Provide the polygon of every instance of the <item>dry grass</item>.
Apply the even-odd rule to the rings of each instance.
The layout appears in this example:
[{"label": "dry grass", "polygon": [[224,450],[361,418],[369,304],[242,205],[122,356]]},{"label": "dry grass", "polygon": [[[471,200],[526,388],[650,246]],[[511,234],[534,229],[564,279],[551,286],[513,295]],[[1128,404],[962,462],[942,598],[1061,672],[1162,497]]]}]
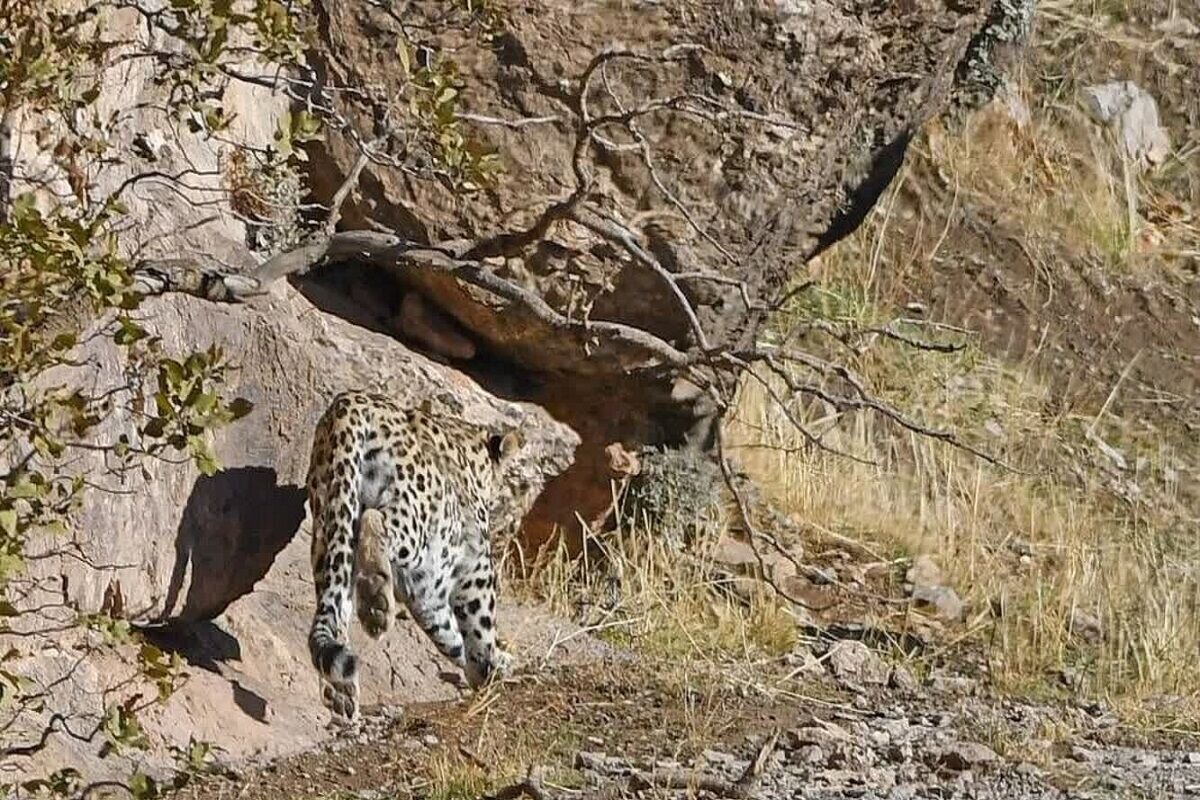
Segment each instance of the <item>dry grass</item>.
[{"label": "dry grass", "polygon": [[[1133,719],[1146,714],[1157,698],[1183,698],[1165,704],[1193,727],[1200,718],[1200,697],[1193,677],[1200,672],[1200,555],[1195,538],[1196,510],[1179,490],[1178,466],[1199,456],[1197,442],[1178,442],[1113,406],[1073,407],[1051,393],[1035,354],[1024,364],[1007,364],[985,353],[969,336],[967,350],[947,357],[879,341],[858,355],[829,350],[867,376],[878,393],[934,424],[952,427],[1024,471],[1007,471],[869,418],[843,419],[832,409],[808,405],[801,413],[837,447],[873,458],[873,466],[802,448],[803,442],[756,381],[745,383],[739,407],[741,458],[781,504],[812,526],[871,542],[876,549],[932,554],[972,606],[968,640],[984,645],[999,685],[1022,690],[1051,685],[1063,674],[1078,676],[1080,691],[1110,697]],[[929,282],[950,226],[930,227],[924,220],[954,218],[963,208],[982,210],[1013,232],[1052,293],[1065,253],[1120,274],[1151,269],[1168,276],[1177,256],[1198,250],[1194,212],[1171,191],[1200,183],[1200,167],[1187,152],[1151,176],[1137,177],[1115,158],[1106,136],[1079,112],[1070,87],[1041,85],[1022,91],[1032,116],[1022,128],[996,110],[979,115],[961,132],[934,127],[920,142],[901,183],[857,234],[814,265],[822,292],[798,303],[779,324],[785,329],[814,317],[854,326],[897,316],[897,308]],[[1116,17],[1090,3],[1048,2],[1042,27],[1043,49],[1069,47],[1068,60],[1088,46],[1142,58],[1148,41]],[[1098,439],[1122,452],[1131,468],[1112,471]],[[1079,628],[1088,616],[1098,619],[1104,635],[1099,640]],[[1091,393],[1112,399],[1128,388],[1118,383]]]},{"label": "dry grass", "polygon": [[1031,65],[1013,92],[994,107],[974,116],[961,133],[933,126],[914,155],[922,175],[919,183],[943,204],[969,205],[996,213],[996,219],[1021,233],[1032,258],[1045,259],[1050,245],[1062,246],[1121,273],[1176,267],[1200,253],[1200,225],[1190,204],[1200,197],[1200,133],[1175,124],[1172,134],[1176,148],[1164,165],[1146,175],[1120,155],[1112,134],[1091,122],[1080,99],[1084,86],[1116,79],[1134,80],[1157,95],[1163,120],[1170,121],[1174,103],[1186,103],[1188,65],[1200,56],[1200,46],[1174,43],[1151,26],[1169,17],[1169,4],[1125,1],[1051,0],[1038,4],[1037,45]]},{"label": "dry grass", "polygon": [[739,584],[740,595],[722,587],[714,576],[711,546],[684,553],[674,550],[660,538],[623,525],[602,540],[591,538],[583,558],[572,557],[564,545],[544,551],[539,561],[522,571],[527,575],[514,586],[517,593],[547,603],[554,611],[575,619],[605,640],[632,648],[647,656],[696,666],[737,663],[752,664],[763,659],[771,659],[791,651],[796,641],[795,623],[772,592],[750,581]]},{"label": "dry grass", "polygon": [[429,785],[427,789],[430,800],[472,800],[483,796],[492,786],[486,771],[468,759],[440,752],[430,759],[429,768]]},{"label": "dry grass", "polygon": [[793,696],[797,681],[783,658],[797,649],[797,622],[778,595],[754,578],[736,578],[731,586],[726,572],[715,570],[712,547],[725,531],[711,530],[708,546],[694,544],[685,551],[672,548],[663,538],[623,523],[611,534],[589,540],[584,557],[573,556],[566,546],[543,550],[539,560],[512,576],[511,590],[520,598],[540,603],[580,624],[582,631],[621,647],[637,660],[621,669],[647,675],[649,681],[679,713],[672,726],[673,745],[680,751],[697,752],[720,741],[745,713],[736,707],[747,697]]},{"label": "dry grass", "polygon": [[[879,339],[856,354],[809,337],[802,345],[851,364],[881,396],[930,424],[954,429],[1018,469],[1008,471],[869,417],[848,417],[816,404],[797,411],[836,448],[871,458],[871,466],[808,448],[758,380],[744,383],[734,426],[740,459],[781,506],[835,548],[845,536],[888,556],[930,552],[970,606],[965,628],[946,637],[984,651],[998,687],[1027,692],[1053,687],[1111,699],[1130,721],[1146,723],[1173,715],[1190,729],[1200,720],[1200,553],[1194,536],[1197,513],[1179,487],[1179,462],[1200,458],[1197,442],[1178,443],[1109,400],[1128,389],[1120,384],[1093,386],[1094,405],[1065,402],[1042,371],[1038,347],[1023,363],[1007,363],[985,351],[971,334],[924,327],[913,333],[958,339],[968,347],[952,355],[924,352]],[[1158,171],[1142,177],[1116,157],[1108,134],[1087,120],[1077,101],[1078,86],[1048,69],[1058,63],[1066,73],[1100,52],[1115,66],[1153,52],[1154,39],[1125,20],[1130,4],[1052,0],[1044,5],[1039,62],[1019,91],[1030,118],[1022,125],[995,109],[975,116],[962,131],[935,127],[918,141],[901,180],[859,232],[812,266],[820,285],[784,313],[780,333],[812,319],[859,327],[892,319],[937,278],[936,263],[958,225],[1002,229],[1035,267],[1044,295],[1052,297],[1071,261],[1121,275],[1169,276],[1200,241],[1188,192],[1200,193],[1200,164],[1186,144]],[[714,589],[709,553],[684,558],[653,537],[623,524],[619,533],[589,549],[593,563],[548,551],[517,589],[581,621],[590,631],[671,665],[701,732],[722,717],[719,695],[710,682],[761,683],[765,665],[796,644],[794,622],[773,597],[759,592],[737,601]],[[1119,449],[1133,468],[1114,473],[1104,447]]]},{"label": "dry grass", "polygon": [[556,786],[569,786],[579,781],[578,773],[570,766],[573,754],[581,748],[582,734],[570,723],[563,721],[553,725],[528,727],[514,724],[503,713],[495,715],[491,706],[499,700],[495,692],[481,702],[478,697],[465,713],[469,721],[478,723],[478,729],[456,743],[444,740],[421,765],[419,795],[434,800],[474,800],[523,779],[531,765],[541,765],[545,771],[544,779]]},{"label": "dry grass", "polygon": [[[863,418],[842,429],[839,443],[877,458],[879,466],[867,466],[822,452],[780,454],[802,443],[756,383],[745,385],[738,418],[749,424],[744,440],[781,449],[748,448],[740,457],[782,505],[819,531],[823,528],[871,542],[874,547],[934,555],[951,581],[971,603],[976,641],[987,643],[993,672],[1006,687],[1028,689],[1068,669],[1080,671],[1087,690],[1135,703],[1152,695],[1195,693],[1194,676],[1200,668],[1200,583],[1197,579],[1197,556],[1152,509],[1121,507],[1099,490],[1072,486],[1059,472],[1030,475],[1003,471],[929,440],[884,429]],[[1040,394],[1031,382],[1022,405],[1006,405],[1021,384],[995,386],[1017,378],[986,363],[966,376],[980,378],[979,388],[962,390],[967,413],[1000,397],[989,416],[1004,426],[1004,452],[1017,463],[1041,463],[1071,435],[1071,420],[1049,418],[1040,429],[1031,425]],[[1104,640],[1091,644],[1077,629],[1081,612],[1100,619]],[[897,358],[895,370],[913,376],[911,359]]]}]

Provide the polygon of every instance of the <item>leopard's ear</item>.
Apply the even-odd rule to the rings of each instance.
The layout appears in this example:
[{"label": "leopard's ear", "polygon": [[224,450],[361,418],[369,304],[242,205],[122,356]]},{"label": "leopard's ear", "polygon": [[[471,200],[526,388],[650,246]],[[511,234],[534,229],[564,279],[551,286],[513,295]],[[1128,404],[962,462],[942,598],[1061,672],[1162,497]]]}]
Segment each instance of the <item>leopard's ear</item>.
[{"label": "leopard's ear", "polygon": [[492,434],[488,440],[488,451],[493,462],[499,464],[509,459],[519,450],[523,443],[522,439],[519,433],[514,430],[503,434]]}]

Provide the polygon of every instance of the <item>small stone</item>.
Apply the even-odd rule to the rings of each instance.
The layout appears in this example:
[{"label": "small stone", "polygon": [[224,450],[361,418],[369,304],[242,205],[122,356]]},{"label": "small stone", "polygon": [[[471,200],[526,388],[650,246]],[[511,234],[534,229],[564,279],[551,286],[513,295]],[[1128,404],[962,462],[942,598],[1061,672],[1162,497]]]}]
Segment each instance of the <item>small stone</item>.
[{"label": "small stone", "polygon": [[907,719],[903,718],[882,720],[878,726],[880,730],[886,733],[890,741],[895,742],[905,741],[911,735],[911,728]]},{"label": "small stone", "polygon": [[878,655],[860,641],[842,641],[835,644],[829,651],[828,662],[831,673],[840,681],[868,685],[884,685],[888,679],[889,671],[887,666]]},{"label": "small stone", "polygon": [[820,746],[814,745],[806,745],[799,748],[794,751],[795,759],[798,763],[812,765],[825,765],[827,758],[826,753]]},{"label": "small stone", "polygon": [[1070,631],[1089,644],[1097,644],[1104,640],[1104,631],[1102,622],[1098,617],[1078,608],[1074,608],[1070,616]]},{"label": "small stone", "polygon": [[1034,552],[1032,544],[1026,539],[1019,537],[1013,537],[1006,542],[1007,549],[1019,556],[1033,556]]},{"label": "small stone", "polygon": [[929,678],[929,687],[936,692],[946,694],[960,694],[967,695],[976,693],[977,682],[969,677],[936,672]]},{"label": "small stone", "polygon": [[906,667],[902,665],[897,665],[892,668],[888,681],[889,688],[907,694],[914,694],[918,692],[920,688],[919,682],[910,670]]},{"label": "small stone", "polygon": [[807,745],[815,745],[825,747],[830,747],[850,741],[850,735],[842,728],[832,723],[825,723],[824,726],[810,726],[796,729],[788,732],[789,747],[797,748]]},{"label": "small stone", "polygon": [[726,535],[722,535],[713,551],[712,557],[715,562],[735,568],[744,568],[758,565],[758,557],[752,545]]},{"label": "small stone", "polygon": [[420,741],[427,747],[432,748],[437,746],[440,742],[437,736],[430,734],[425,734]]},{"label": "small stone", "polygon": [[1081,680],[1079,672],[1075,668],[1067,666],[1061,669],[1058,674],[1059,682],[1065,687],[1069,689],[1078,689]]},{"label": "small stone", "polygon": [[812,584],[820,586],[837,584],[838,580],[836,572],[829,568],[813,566],[805,573]]},{"label": "small stone", "polygon": [[1082,763],[1097,763],[1102,761],[1102,755],[1096,751],[1077,745],[1073,745],[1070,749],[1070,755],[1073,760]]},{"label": "small stone", "polygon": [[803,646],[799,646],[785,657],[785,663],[795,670],[795,674],[800,675],[816,676],[824,673],[824,668],[821,661],[813,653]]},{"label": "small stone", "polygon": [[994,763],[999,760],[999,756],[990,748],[983,744],[971,742],[958,742],[947,747],[938,758],[938,763],[945,768],[956,771],[965,771]]},{"label": "small stone", "polygon": [[731,754],[713,750],[704,750],[701,755],[708,763],[719,765],[727,765],[735,761],[735,756]]},{"label": "small stone", "polygon": [[965,605],[953,589],[945,586],[929,586],[915,585],[912,594],[913,601],[919,606],[923,606],[933,609],[937,617],[949,621],[957,621],[963,618],[965,611]]},{"label": "small stone", "polygon": [[1118,139],[1126,157],[1137,164],[1146,165],[1156,165],[1162,163],[1169,154],[1171,147],[1168,133],[1161,124],[1157,104],[1154,98],[1137,84],[1127,81],[1115,81],[1104,84],[1083,89],[1083,97],[1088,111],[1096,121],[1110,126],[1118,132]]},{"label": "small stone", "polygon": [[604,742],[603,739],[597,736],[589,736],[586,740],[588,743],[594,746],[602,746]]},{"label": "small stone", "polygon": [[579,769],[602,772],[606,771],[607,754],[600,752],[581,751],[576,754],[575,761],[575,767]]},{"label": "small stone", "polygon": [[1184,16],[1174,15],[1155,24],[1154,31],[1176,40],[1184,40],[1200,36],[1200,27]]},{"label": "small stone", "polygon": [[876,767],[867,770],[867,784],[877,792],[892,789],[896,784],[897,780],[895,770],[891,768],[883,767]]},{"label": "small stone", "polygon": [[906,581],[915,586],[934,586],[941,585],[943,581],[941,570],[931,556],[923,554],[915,557],[906,573]]},{"label": "small stone", "polygon": [[1193,751],[1186,754],[1184,758],[1185,762],[1190,765],[1200,765],[1200,752]]},{"label": "small stone", "polygon": [[822,776],[827,783],[831,786],[842,787],[855,783],[860,775],[854,770],[846,770],[836,769],[824,771]]}]

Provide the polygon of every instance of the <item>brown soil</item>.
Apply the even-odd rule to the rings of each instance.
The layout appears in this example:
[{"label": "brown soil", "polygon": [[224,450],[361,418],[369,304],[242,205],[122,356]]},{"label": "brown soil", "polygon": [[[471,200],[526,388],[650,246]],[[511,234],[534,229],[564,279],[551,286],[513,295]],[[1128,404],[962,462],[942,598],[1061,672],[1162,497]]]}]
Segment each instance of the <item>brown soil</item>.
[{"label": "brown soil", "polygon": [[370,738],[345,738],[325,751],[285,759],[238,777],[204,781],[179,794],[180,800],[239,798],[246,800],[298,800],[373,789],[386,789],[401,797],[428,795],[433,764],[448,762],[468,772],[476,771],[490,783],[518,777],[528,766],[547,766],[569,771],[578,750],[607,750],[629,760],[671,758],[682,760],[696,755],[703,746],[738,741],[747,734],[794,725],[801,710],[795,703],[746,698],[727,691],[706,699],[722,708],[721,724],[705,730],[705,739],[688,744],[678,733],[687,728],[689,709],[678,691],[662,686],[648,669],[612,662],[548,670],[519,676],[476,701],[420,704],[405,708],[401,717]]}]

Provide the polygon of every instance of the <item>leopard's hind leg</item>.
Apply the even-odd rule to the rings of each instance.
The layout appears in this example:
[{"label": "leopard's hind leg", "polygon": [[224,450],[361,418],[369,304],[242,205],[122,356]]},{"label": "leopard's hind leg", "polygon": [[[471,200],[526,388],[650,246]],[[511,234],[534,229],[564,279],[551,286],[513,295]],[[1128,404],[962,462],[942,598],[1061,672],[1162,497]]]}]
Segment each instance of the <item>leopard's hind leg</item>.
[{"label": "leopard's hind leg", "polygon": [[403,586],[400,591],[414,620],[442,654],[460,668],[464,667],[464,653],[463,640],[450,606],[450,573],[448,549],[438,537],[431,537],[417,558],[402,567],[398,559],[395,566],[402,569],[401,579]]},{"label": "leopard's hind leg", "polygon": [[463,668],[469,686],[478,687],[504,675],[511,667],[511,655],[498,647],[496,625],[496,597],[494,573],[486,541],[468,546],[454,571],[451,602],[458,629],[461,633],[465,649]]},{"label": "leopard's hind leg", "polygon": [[382,512],[376,509],[366,509],[360,517],[358,542],[355,557],[355,577],[356,609],[361,626],[373,638],[378,638],[387,632],[395,615],[394,583],[388,532],[385,518]]}]

